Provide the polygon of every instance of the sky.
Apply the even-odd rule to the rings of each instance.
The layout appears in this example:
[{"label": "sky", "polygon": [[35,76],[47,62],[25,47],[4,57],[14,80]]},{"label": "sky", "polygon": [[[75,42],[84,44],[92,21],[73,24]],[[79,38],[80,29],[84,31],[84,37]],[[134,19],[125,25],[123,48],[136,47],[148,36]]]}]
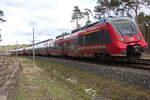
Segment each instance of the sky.
[{"label": "sky", "polygon": [[[1,31],[0,32],[2,39],[0,43],[0,45],[15,44],[31,44],[32,42],[32,31],[34,26],[35,32],[35,41],[36,43],[47,39],[53,39],[57,36],[61,34],[63,32],[69,32],[75,28],[75,23],[71,23],[72,11],[74,7],[78,5],[79,7],[82,11],[86,8],[88,8],[92,10],[94,10],[94,6],[96,5],[97,0],[48,0],[0,0],[0,10],[4,10],[4,19],[8,21],[4,23],[0,23],[0,27]],[[143,7],[142,7],[141,11],[142,10],[149,13],[150,15],[150,10]],[[91,21],[96,21],[92,18],[91,16]],[[84,24],[82,20],[82,22],[82,27]]]},{"label": "sky", "polygon": [[32,31],[34,26],[35,32],[35,42],[43,41],[44,40],[54,38],[63,32],[66,31],[68,32],[75,28],[75,23],[71,23],[71,19],[73,7],[78,5],[81,10],[84,10],[84,8],[89,8],[93,10],[97,0],[49,0],[0,0],[0,10],[4,10],[4,17],[2,17],[8,21],[4,23],[0,23],[0,27],[1,31],[0,32],[2,39],[0,43],[0,45],[15,44],[31,44],[32,42]]}]

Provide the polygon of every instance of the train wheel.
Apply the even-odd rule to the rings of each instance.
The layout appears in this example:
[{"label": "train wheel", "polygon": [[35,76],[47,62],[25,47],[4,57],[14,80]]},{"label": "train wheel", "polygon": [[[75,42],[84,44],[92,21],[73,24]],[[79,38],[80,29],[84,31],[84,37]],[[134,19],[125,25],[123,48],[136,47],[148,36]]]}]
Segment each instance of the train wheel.
[{"label": "train wheel", "polygon": [[108,54],[104,57],[106,57],[106,61],[105,62],[113,63],[114,62],[113,57]]},{"label": "train wheel", "polygon": [[105,54],[101,57],[100,62],[103,63],[109,63],[107,62],[112,63],[114,62],[113,57],[108,54]]}]

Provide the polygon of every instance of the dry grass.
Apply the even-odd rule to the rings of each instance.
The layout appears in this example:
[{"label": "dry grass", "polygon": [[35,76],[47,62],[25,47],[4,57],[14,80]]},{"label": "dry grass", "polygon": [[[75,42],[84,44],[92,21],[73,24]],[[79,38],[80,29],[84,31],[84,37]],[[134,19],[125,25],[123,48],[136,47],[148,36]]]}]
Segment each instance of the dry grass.
[{"label": "dry grass", "polygon": [[26,44],[18,45],[20,44],[16,45],[0,45],[0,52],[5,52],[11,50],[15,50],[13,49],[25,47],[28,45]]},{"label": "dry grass", "polygon": [[[17,88],[16,99],[17,100],[83,100],[77,96],[77,97],[71,94],[69,89],[68,88],[64,88],[61,83],[56,83],[58,82],[54,80],[56,79],[51,79],[47,73],[30,60],[23,58],[19,60],[22,62],[22,72],[20,73],[19,80],[19,87]],[[75,98],[77,99],[74,99]]]},{"label": "dry grass", "polygon": [[[92,98],[99,97],[103,99],[101,100],[150,100],[150,91],[148,90],[144,90],[143,88],[123,83],[122,82],[108,79],[105,78],[90,72],[85,71],[75,68],[58,64],[54,62],[48,61],[49,60],[36,59],[35,63],[38,68],[39,66],[39,72],[32,68],[35,68],[31,66],[30,67],[33,69],[29,69],[32,71],[27,70],[26,72],[32,72],[28,75],[30,76],[22,75],[21,78],[21,84],[25,86],[25,88],[21,88],[24,86],[20,86],[22,87],[18,89],[18,96],[19,98],[22,92],[23,96],[25,95],[24,93],[30,94],[30,97],[35,94],[35,91],[33,92],[31,91],[38,88],[40,90],[36,90],[36,92],[41,91],[38,93],[43,95],[41,97],[37,97],[41,99],[16,99],[19,100],[48,100],[46,99],[42,99],[46,94],[50,95],[50,97],[54,100],[95,100]],[[27,65],[33,62],[30,60],[25,59],[22,61],[26,61],[23,63],[27,63],[26,67]],[[34,77],[28,80],[27,80],[29,77]],[[30,80],[33,85],[30,85]],[[39,84],[40,85],[35,85],[35,84]],[[44,84],[43,86],[40,84]],[[36,76],[36,79],[35,77],[32,76]],[[26,87],[30,86],[29,87],[29,88]],[[52,99],[47,99],[50,100]]]}]

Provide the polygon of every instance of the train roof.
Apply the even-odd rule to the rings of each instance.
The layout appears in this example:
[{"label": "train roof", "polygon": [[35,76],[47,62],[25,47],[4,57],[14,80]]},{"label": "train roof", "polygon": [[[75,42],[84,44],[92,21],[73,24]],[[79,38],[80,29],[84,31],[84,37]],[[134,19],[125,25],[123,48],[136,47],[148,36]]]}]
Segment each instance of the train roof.
[{"label": "train roof", "polygon": [[107,18],[103,18],[98,21],[95,22],[90,24],[77,29],[71,31],[73,32],[70,33],[74,33],[82,30],[93,26],[99,24],[100,24],[104,22],[111,22],[117,20],[124,20],[122,19],[127,20],[131,19],[130,18],[126,17],[109,17]]},{"label": "train roof", "polygon": [[125,17],[106,17],[108,18],[103,18],[95,22],[90,24],[77,29],[71,31],[71,34],[63,34],[56,37],[56,39],[59,39],[63,37],[64,38],[68,38],[73,37],[71,36],[76,34],[73,34],[81,31],[87,28],[94,26],[98,24],[101,24],[105,22],[110,22],[110,23],[114,21],[121,20],[128,20],[131,18]]},{"label": "train roof", "polygon": [[[90,24],[77,29],[71,31],[71,34],[78,32],[87,28],[91,27],[95,25],[104,23],[105,22],[111,22],[117,20],[124,20],[122,19],[127,20],[131,19],[130,18],[126,17],[106,17],[108,18],[103,18],[95,22]],[[56,39],[63,37],[67,37],[65,36],[70,35],[69,33],[67,34],[63,34],[56,37]]]},{"label": "train roof", "polygon": [[90,24],[77,29],[71,31],[73,32],[70,33],[74,33],[84,29],[88,28],[97,24],[100,24],[106,21],[105,17],[104,19],[101,19],[98,21]]},{"label": "train roof", "polygon": [[33,44],[36,45],[42,43],[49,41],[52,41],[54,39],[48,39],[43,41]]},{"label": "train roof", "polygon": [[123,20],[133,20],[131,18],[125,17],[113,17],[115,18],[111,17],[113,18],[106,18],[107,22],[110,22]]},{"label": "train roof", "polygon": [[[48,39],[34,44],[35,45],[43,43],[48,41],[52,41],[54,39]],[[30,46],[26,46],[29,47],[34,45],[32,44],[28,45]]]}]

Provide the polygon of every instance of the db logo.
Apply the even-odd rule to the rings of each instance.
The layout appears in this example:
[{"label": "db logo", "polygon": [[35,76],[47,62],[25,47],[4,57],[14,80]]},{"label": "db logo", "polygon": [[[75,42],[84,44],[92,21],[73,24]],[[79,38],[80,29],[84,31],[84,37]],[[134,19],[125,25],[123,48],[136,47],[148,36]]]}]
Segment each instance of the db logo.
[{"label": "db logo", "polygon": [[133,41],[134,41],[134,38],[132,37],[128,40]]}]

